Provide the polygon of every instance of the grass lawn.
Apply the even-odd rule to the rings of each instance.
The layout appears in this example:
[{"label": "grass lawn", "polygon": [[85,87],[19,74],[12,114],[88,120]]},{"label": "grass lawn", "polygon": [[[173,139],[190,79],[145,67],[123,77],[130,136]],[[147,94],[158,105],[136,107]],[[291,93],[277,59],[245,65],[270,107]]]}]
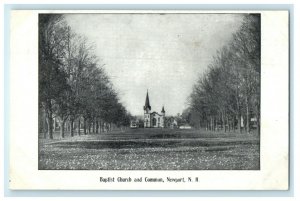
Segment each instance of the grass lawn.
[{"label": "grass lawn", "polygon": [[210,133],[206,131],[193,130],[161,129],[129,129],[123,132],[117,131],[106,133],[68,137],[64,139],[60,139],[56,136],[56,140],[51,140],[39,139],[39,169],[44,170],[61,170],[65,169],[88,170],[259,170],[260,166],[259,136],[253,134],[221,133]]}]

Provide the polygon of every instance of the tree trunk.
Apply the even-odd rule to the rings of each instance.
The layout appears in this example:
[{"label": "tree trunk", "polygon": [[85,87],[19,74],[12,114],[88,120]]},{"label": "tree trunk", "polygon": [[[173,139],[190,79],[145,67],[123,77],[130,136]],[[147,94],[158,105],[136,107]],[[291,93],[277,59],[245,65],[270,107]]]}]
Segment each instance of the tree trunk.
[{"label": "tree trunk", "polygon": [[88,134],[92,133],[91,132],[91,122],[92,121],[88,120]]},{"label": "tree trunk", "polygon": [[257,107],[256,117],[257,123],[257,127],[258,135],[260,135],[260,124],[261,126],[260,121],[260,104],[257,104],[256,108]]},{"label": "tree trunk", "polygon": [[226,116],[226,123],[225,127],[227,124],[228,128],[228,132],[230,132],[230,124],[229,119],[227,114]]},{"label": "tree trunk", "polygon": [[260,121],[260,116],[257,116],[257,127],[258,135],[260,135],[260,124],[261,126]]},{"label": "tree trunk", "polygon": [[47,137],[48,130],[48,126],[47,119],[45,119],[44,128],[43,132],[44,134],[44,139],[48,138]]},{"label": "tree trunk", "polygon": [[47,131],[48,133],[47,127],[48,129],[47,121],[46,112],[44,111],[42,119],[43,119],[43,129],[44,139],[48,138],[47,137]]},{"label": "tree trunk", "polygon": [[81,134],[80,128],[81,130],[81,125],[80,116],[78,119],[78,129],[77,133],[78,131],[78,136],[82,135]]},{"label": "tree trunk", "polygon": [[213,131],[216,131],[216,119],[217,118],[213,117]]},{"label": "tree trunk", "polygon": [[84,131],[84,135],[87,135],[86,128],[86,119],[84,117],[83,124],[84,122],[83,126],[84,128],[83,127]]},{"label": "tree trunk", "polygon": [[56,121],[55,116],[52,121],[52,125],[53,124],[52,126],[53,134],[56,130]]},{"label": "tree trunk", "polygon": [[226,127],[225,122],[224,114],[222,111],[221,117],[222,123],[222,127],[224,134],[226,132],[226,128],[225,125]]},{"label": "tree trunk", "polygon": [[208,122],[206,122],[207,126],[207,130],[210,130],[210,119],[205,120]]},{"label": "tree trunk", "polygon": [[238,132],[241,133],[241,116],[239,115],[237,115],[238,125]]},{"label": "tree trunk", "polygon": [[96,120],[95,117],[93,120],[93,133],[97,133],[94,131],[96,130],[95,126],[97,125],[95,124]]},{"label": "tree trunk", "polygon": [[247,100],[246,107],[246,131],[249,135],[250,131],[249,122],[250,121],[249,114],[249,105]]},{"label": "tree trunk", "polygon": [[48,123],[47,121],[48,127],[48,133],[49,139],[53,139],[53,124],[52,113],[50,110],[48,113],[47,119]]},{"label": "tree trunk", "polygon": [[99,132],[99,123],[97,119],[96,120],[96,134],[100,133]]},{"label": "tree trunk", "polygon": [[234,129],[231,129],[235,132],[237,132],[236,125],[237,116],[233,116],[232,121],[232,128]]},{"label": "tree trunk", "polygon": [[60,132],[61,138],[64,138],[65,137],[64,134],[65,120],[61,120],[60,123]]},{"label": "tree trunk", "polygon": [[70,129],[71,137],[75,136],[74,135],[74,128],[73,123],[74,125],[74,119],[71,119],[70,122]]},{"label": "tree trunk", "polygon": [[206,130],[209,130],[209,123],[207,119],[206,120]]},{"label": "tree trunk", "polygon": [[237,123],[236,125],[237,118],[236,115],[233,119],[232,126],[233,129],[231,129],[235,132],[237,132],[237,126],[236,128]]},{"label": "tree trunk", "polygon": [[[240,106],[239,93],[240,95],[238,88],[238,86],[236,86],[236,96],[235,94],[236,102],[237,109],[236,112],[237,110],[236,116],[238,123],[237,127],[239,133],[240,132],[241,134],[241,119]],[[233,126],[235,127],[235,125]],[[233,129],[235,130],[235,128]]]},{"label": "tree trunk", "polygon": [[102,123],[100,118],[99,123],[99,131],[101,135],[102,132]]}]

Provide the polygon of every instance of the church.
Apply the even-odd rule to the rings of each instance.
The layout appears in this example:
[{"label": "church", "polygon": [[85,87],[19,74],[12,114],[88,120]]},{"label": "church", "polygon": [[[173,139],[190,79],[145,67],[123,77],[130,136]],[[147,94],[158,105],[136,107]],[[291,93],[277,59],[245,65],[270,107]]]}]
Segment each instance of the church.
[{"label": "church", "polygon": [[145,103],[145,106],[143,107],[144,111],[144,128],[164,128],[165,126],[165,113],[164,106],[162,107],[161,114],[160,114],[156,112],[155,111],[151,112],[151,108],[149,98],[148,91],[147,91]]}]

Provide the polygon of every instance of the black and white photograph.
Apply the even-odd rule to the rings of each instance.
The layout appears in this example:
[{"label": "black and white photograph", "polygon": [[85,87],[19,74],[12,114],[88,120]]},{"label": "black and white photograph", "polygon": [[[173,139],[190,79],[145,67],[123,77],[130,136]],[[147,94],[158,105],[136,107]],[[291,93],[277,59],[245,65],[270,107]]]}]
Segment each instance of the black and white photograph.
[{"label": "black and white photograph", "polygon": [[260,12],[220,13],[175,13],[169,12],[142,13],[38,13],[38,136],[38,170],[261,170],[261,165],[261,96],[261,16]]},{"label": "black and white photograph", "polygon": [[14,10],[10,11],[9,54],[9,137],[5,144],[9,144],[8,186],[10,190],[74,190],[74,197],[81,191],[99,190],[168,191],[265,190],[288,190],[290,186],[290,145],[294,140],[290,136],[289,103],[290,37],[289,33],[290,15],[289,10],[217,10],[185,9],[178,10],[124,9],[83,10],[73,10]]}]

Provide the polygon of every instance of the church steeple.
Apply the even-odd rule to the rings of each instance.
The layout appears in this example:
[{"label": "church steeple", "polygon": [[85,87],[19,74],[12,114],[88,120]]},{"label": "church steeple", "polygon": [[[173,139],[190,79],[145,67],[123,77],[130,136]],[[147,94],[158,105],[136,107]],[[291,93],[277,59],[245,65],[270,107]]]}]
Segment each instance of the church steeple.
[{"label": "church steeple", "polygon": [[151,108],[148,94],[148,89],[147,91],[145,103],[144,110],[151,110]]},{"label": "church steeple", "polygon": [[161,112],[161,113],[165,113],[164,107],[163,105]]}]

